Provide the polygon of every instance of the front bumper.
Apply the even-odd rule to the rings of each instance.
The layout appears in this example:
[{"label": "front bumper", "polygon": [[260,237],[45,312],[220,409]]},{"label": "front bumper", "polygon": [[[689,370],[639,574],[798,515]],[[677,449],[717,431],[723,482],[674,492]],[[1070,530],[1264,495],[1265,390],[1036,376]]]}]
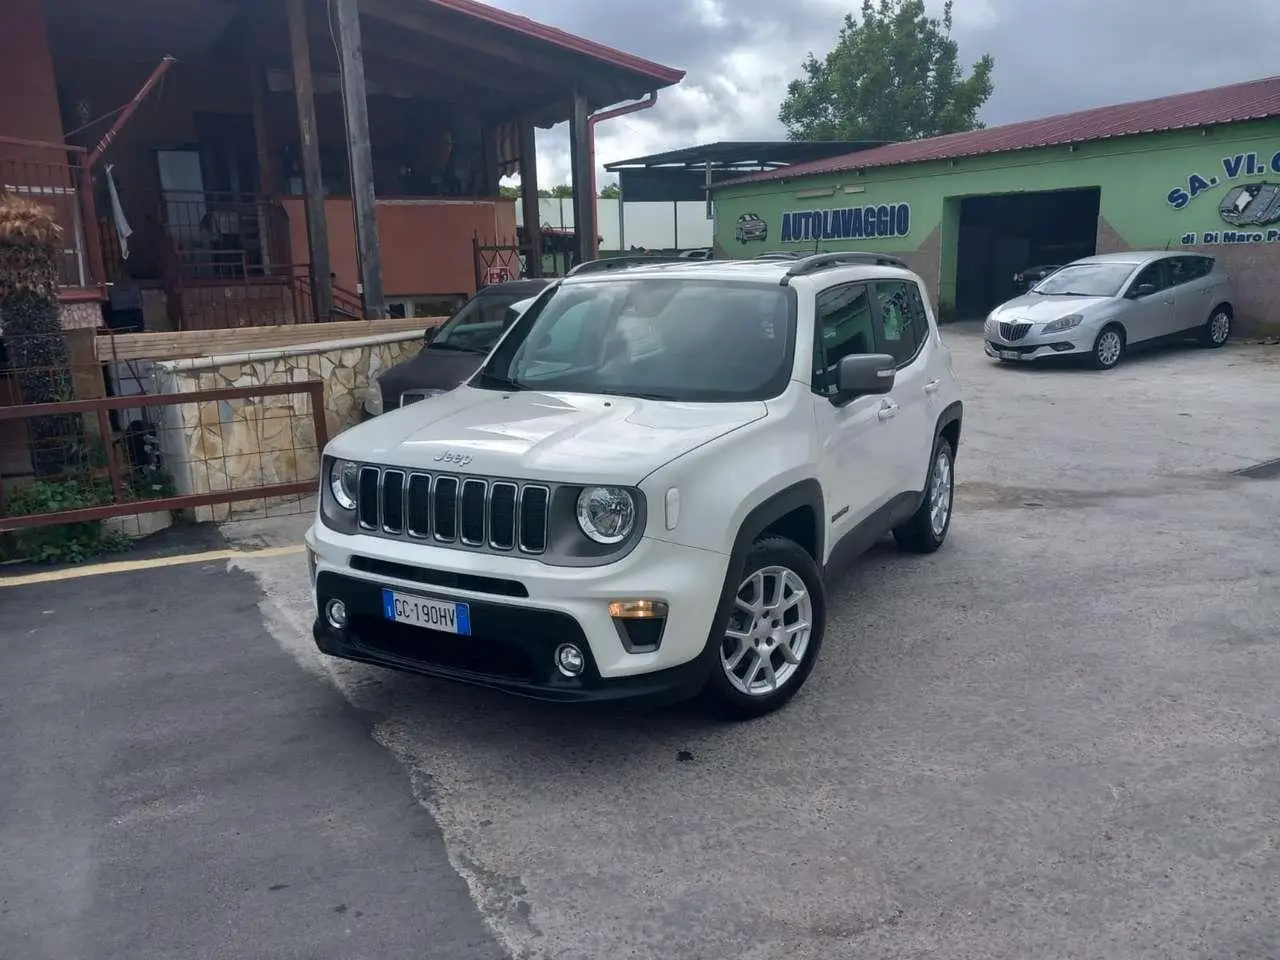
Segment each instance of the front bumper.
[{"label": "front bumper", "polygon": [[1020,341],[1016,343],[1006,343],[998,339],[986,338],[984,345],[985,353],[990,357],[1003,360],[1022,361],[1029,361],[1051,356],[1066,356],[1088,352],[1088,346],[1082,346],[1072,340],[1058,339],[1050,339],[1044,342],[1032,342]]},{"label": "front bumper", "polygon": [[[628,698],[674,700],[693,695],[704,685],[710,666],[708,641],[728,566],[728,557],[648,538],[616,565],[580,568],[554,567],[530,558],[443,548],[427,544],[339,534],[316,522],[306,536],[313,569],[314,638],[321,651],[337,657],[494,688],[537,699],[561,701],[614,700]],[[383,613],[382,589],[470,605],[471,634],[464,637],[388,621]],[[619,627],[607,612],[610,600],[653,599],[668,603],[668,615],[657,650],[628,653]],[[579,677],[564,677],[555,666],[555,649],[565,642],[577,645],[585,653],[585,668]],[[334,630],[321,614],[332,599],[341,599],[349,611],[346,629]]]}]

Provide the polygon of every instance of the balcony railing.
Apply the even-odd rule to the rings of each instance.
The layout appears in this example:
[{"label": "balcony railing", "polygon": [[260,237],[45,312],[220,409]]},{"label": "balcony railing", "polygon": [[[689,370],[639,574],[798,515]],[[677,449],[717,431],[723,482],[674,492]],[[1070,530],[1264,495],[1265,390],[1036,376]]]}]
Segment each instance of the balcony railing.
[{"label": "balcony railing", "polygon": [[0,195],[10,194],[29,198],[48,208],[63,231],[58,261],[59,280],[64,286],[85,287],[97,282],[88,252],[82,202],[79,192],[81,173],[79,166],[70,159],[79,151],[68,146],[0,137]]}]

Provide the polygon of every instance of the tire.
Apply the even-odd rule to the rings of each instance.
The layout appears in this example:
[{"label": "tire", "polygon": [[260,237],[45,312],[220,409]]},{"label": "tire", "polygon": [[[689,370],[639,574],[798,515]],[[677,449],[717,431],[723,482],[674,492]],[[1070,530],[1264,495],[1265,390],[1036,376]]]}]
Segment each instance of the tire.
[{"label": "tire", "polygon": [[[740,577],[736,603],[727,622],[709,638],[708,645],[715,648],[710,675],[703,696],[714,713],[732,720],[749,720],[772,713],[787,703],[807,680],[820,653],[825,629],[825,593],[821,574],[813,557],[795,542],[781,537],[767,537],[755,543],[748,552]],[[769,602],[780,580],[785,586],[779,616],[761,617],[760,601]],[[807,619],[808,632],[788,628]],[[799,646],[792,661],[784,653]],[[790,635],[790,644],[777,643]],[[767,678],[772,672],[772,687]]]},{"label": "tire", "polygon": [[1109,370],[1115,368],[1122,360],[1126,349],[1125,336],[1122,328],[1117,325],[1113,324],[1105,327],[1099,333],[1093,345],[1090,357],[1091,363],[1095,370]]},{"label": "tire", "polygon": [[1201,331],[1198,338],[1200,344],[1208,348],[1215,349],[1224,346],[1230,338],[1233,318],[1233,313],[1230,307],[1224,303],[1214,308]]},{"label": "tire", "polygon": [[950,441],[941,435],[934,448],[923,498],[919,507],[909,520],[893,530],[893,535],[900,549],[910,553],[926,554],[934,552],[945,542],[951,522],[954,502],[954,451]]}]

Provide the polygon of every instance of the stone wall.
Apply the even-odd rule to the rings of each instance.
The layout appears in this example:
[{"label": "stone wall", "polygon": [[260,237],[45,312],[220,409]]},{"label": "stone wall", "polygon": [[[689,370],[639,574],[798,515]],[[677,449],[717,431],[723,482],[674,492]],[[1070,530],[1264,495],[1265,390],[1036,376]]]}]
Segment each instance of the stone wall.
[{"label": "stone wall", "polygon": [[[162,456],[180,495],[243,489],[308,480],[318,477],[318,458],[309,395],[300,394],[169,405],[161,408],[160,437]],[[388,334],[222,356],[155,362],[154,376],[157,393],[173,394],[210,389],[319,380],[324,382],[325,422],[329,438],[358,422],[365,392],[380,371],[415,355],[423,345],[421,332]],[[197,508],[196,520],[224,520],[263,513],[263,502],[259,499]]]}]

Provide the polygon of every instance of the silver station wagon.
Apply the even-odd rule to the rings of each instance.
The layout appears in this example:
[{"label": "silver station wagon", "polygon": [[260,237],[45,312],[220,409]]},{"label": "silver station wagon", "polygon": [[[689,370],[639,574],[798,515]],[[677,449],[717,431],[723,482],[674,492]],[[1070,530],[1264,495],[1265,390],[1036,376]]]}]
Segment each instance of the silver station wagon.
[{"label": "silver station wagon", "polygon": [[1230,278],[1214,258],[1198,254],[1135,251],[1094,256],[1074,261],[1045,278],[1024,294],[997,307],[989,314],[984,327],[985,353],[1001,361],[1029,361],[1051,356],[1085,356],[1097,369],[1111,369],[1119,363],[1130,345],[1196,336],[1207,347],[1220,347],[1228,341],[1234,317],[1234,292]]}]

